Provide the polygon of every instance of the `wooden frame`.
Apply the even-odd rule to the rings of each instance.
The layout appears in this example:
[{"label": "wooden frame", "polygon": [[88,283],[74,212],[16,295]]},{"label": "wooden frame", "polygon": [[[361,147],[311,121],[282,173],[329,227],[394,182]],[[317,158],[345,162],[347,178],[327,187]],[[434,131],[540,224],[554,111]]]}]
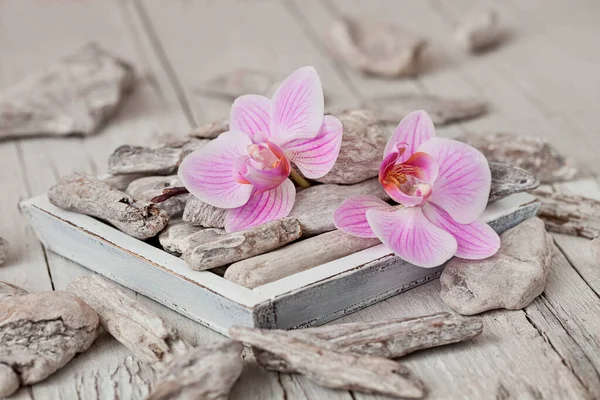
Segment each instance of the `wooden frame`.
[{"label": "wooden frame", "polygon": [[[288,329],[322,324],[380,301],[439,277],[444,266],[431,269],[418,268],[393,255],[382,244],[253,289],[248,289],[207,271],[194,271],[188,268],[184,261],[144,242],[131,237],[101,221],[56,207],[44,195],[21,202],[21,208],[44,245],[51,250],[158,302],[224,335],[231,325],[241,325],[255,327]],[[502,232],[535,215],[540,205],[532,195],[517,194],[488,205],[483,217],[496,231]]]}]

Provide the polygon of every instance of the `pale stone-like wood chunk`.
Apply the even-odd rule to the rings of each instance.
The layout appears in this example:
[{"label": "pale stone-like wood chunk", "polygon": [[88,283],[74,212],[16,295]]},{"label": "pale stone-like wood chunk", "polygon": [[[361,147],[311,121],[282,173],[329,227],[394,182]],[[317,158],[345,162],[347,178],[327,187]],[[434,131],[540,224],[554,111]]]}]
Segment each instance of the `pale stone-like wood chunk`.
[{"label": "pale stone-like wood chunk", "polygon": [[265,253],[279,248],[299,238],[302,234],[302,229],[299,221],[294,218],[277,220],[242,231],[225,234],[209,242],[189,248],[182,256],[192,270],[204,270],[218,267]]},{"label": "pale stone-like wood chunk", "polygon": [[284,331],[271,331],[237,326],[230,329],[229,333],[232,338],[257,348],[268,351],[283,360],[294,370],[302,374],[319,385],[336,389],[356,390],[361,392],[408,398],[423,398],[426,392],[425,385],[404,365],[388,359],[349,352],[340,352],[329,349],[328,342],[314,337],[302,338]]},{"label": "pale stone-like wood chunk", "polygon": [[9,246],[9,245],[8,241],[7,241],[1,237],[0,238],[0,265],[2,265],[5,261],[8,256]]},{"label": "pale stone-like wood chunk", "polygon": [[0,281],[0,301],[8,299],[19,296],[27,295],[28,293],[27,291],[15,285],[5,282]]},{"label": "pale stone-like wood chunk", "polygon": [[303,236],[310,236],[334,230],[333,214],[335,210],[344,200],[353,195],[366,194],[375,196],[387,201],[389,197],[377,179],[371,179],[354,185],[340,185],[330,184],[316,185],[301,191],[297,193],[294,205],[289,216],[297,218],[301,223]]},{"label": "pale stone-like wood chunk", "polygon": [[224,228],[225,215],[227,210],[215,207],[201,201],[192,195],[190,195],[186,203],[182,219],[184,221],[196,226],[218,228]]},{"label": "pale stone-like wood chunk", "polygon": [[593,199],[580,196],[548,192],[542,189],[538,189],[533,194],[541,201],[541,206],[538,215],[544,222],[547,230],[554,232],[593,239],[600,236],[600,201]]},{"label": "pale stone-like wood chunk", "polygon": [[[165,188],[178,187],[182,185],[177,175],[159,176],[144,177],[131,182],[125,192],[138,200],[150,201],[155,197],[161,194]],[[182,216],[189,194],[172,197],[160,203],[156,204],[159,208],[167,212],[171,218]]]},{"label": "pale stone-like wood chunk", "polygon": [[81,135],[90,135],[96,133],[117,111],[126,94],[132,90],[135,80],[133,67],[124,61],[111,55],[96,44],[90,44],[54,63],[0,94],[0,139],[46,135],[52,136]]},{"label": "pale stone-like wood chunk", "polygon": [[108,172],[113,175],[134,174],[157,175],[171,175],[176,173],[178,167],[185,157],[192,152],[208,143],[211,140],[207,140],[192,138],[185,140],[180,140],[158,147],[150,147],[123,145],[116,149],[110,156],[108,162]]},{"label": "pale stone-like wood chunk", "polygon": [[129,235],[139,239],[147,239],[156,235],[166,226],[170,219],[168,214],[157,207],[154,203],[138,200],[96,179],[77,174],[73,174],[61,179],[58,183],[49,189],[48,196],[52,204],[65,209],[96,217],[108,222]]},{"label": "pale stone-like wood chunk", "polygon": [[456,312],[465,315],[477,314],[486,311],[501,308],[516,310],[524,308],[543,292],[553,254],[554,244],[551,236],[545,231],[543,221],[534,217],[501,234],[502,244],[497,254],[485,260],[469,260],[454,258],[449,261],[440,278],[441,290],[440,294],[443,301]]},{"label": "pale stone-like wood chunk", "polygon": [[303,240],[274,251],[232,264],[225,273],[225,278],[248,288],[253,288],[337,259],[379,244],[379,240],[375,238],[358,238],[337,230]]},{"label": "pale stone-like wood chunk", "polygon": [[374,97],[365,102],[364,106],[373,111],[377,119],[382,122],[396,125],[407,115],[416,110],[423,109],[431,116],[433,122],[436,126],[440,126],[471,119],[484,115],[487,111],[487,107],[486,102],[473,98],[461,98],[443,97],[434,95],[412,94],[394,94]]},{"label": "pale stone-like wood chunk", "polygon": [[[17,296],[0,302],[0,365],[8,366],[17,375],[22,386],[29,385],[45,379],[69,362],[76,354],[87,350],[97,337],[99,321],[98,314],[82,300],[71,293],[56,291]],[[14,388],[14,381],[8,371],[0,372],[2,376],[0,380],[5,386],[0,388],[0,392],[5,394]]]},{"label": "pale stone-like wood chunk", "polygon": [[163,319],[137,301],[128,296],[115,284],[97,275],[91,275],[79,279],[69,284],[67,290],[78,295],[98,313],[102,327],[132,352],[137,359],[157,367],[171,361],[174,357],[187,351],[189,345],[179,338],[177,332],[166,324]]},{"label": "pale stone-like wood chunk", "polygon": [[343,124],[343,134],[341,147],[339,155],[331,171],[323,177],[315,180],[324,183],[351,184],[360,182],[378,175],[387,139],[379,123],[371,111],[360,109],[346,110],[334,114]]},{"label": "pale stone-like wood chunk", "polygon": [[422,51],[426,44],[425,40],[408,33],[398,26],[380,21],[366,21],[345,17],[332,22],[329,31],[329,44],[330,50],[347,63],[366,74],[374,75],[389,78],[416,76],[419,71],[419,64]]},{"label": "pale stone-like wood chunk", "polygon": [[502,39],[502,32],[500,28],[498,16],[495,11],[484,11],[474,12],[466,16],[457,28],[455,34],[455,39],[466,51],[474,53],[482,52],[498,45]]},{"label": "pale stone-like wood chunk", "polygon": [[482,152],[489,160],[501,162],[525,169],[533,174],[543,183],[550,183],[572,179],[577,172],[573,160],[568,159],[561,155],[542,138],[524,136],[511,133],[497,133],[495,134],[466,134],[456,139],[469,144]]},{"label": "pale stone-like wood chunk", "polygon": [[[456,316],[446,313],[442,313],[429,316],[368,322],[345,323],[298,330],[286,331],[286,334],[300,337],[309,341],[313,338],[326,341],[328,350],[344,352],[349,352],[393,359],[398,358],[416,351],[472,339],[483,332],[483,324],[480,318],[467,318]],[[258,363],[270,370],[288,373],[296,372],[281,358],[267,351],[255,348],[253,352]]]},{"label": "pale stone-like wood chunk", "polygon": [[3,398],[7,397],[11,395],[19,389],[20,385],[19,377],[10,366],[4,364],[0,364],[0,397]]},{"label": "pale stone-like wood chunk", "polygon": [[489,166],[492,174],[492,179],[489,202],[492,202],[516,193],[531,191],[539,186],[539,181],[534,175],[523,169],[506,164],[497,162],[489,162]]},{"label": "pale stone-like wood chunk", "polygon": [[221,228],[205,228],[196,226],[180,220],[174,223],[170,223],[159,235],[159,241],[162,247],[167,251],[171,253],[180,255],[192,248],[197,246],[214,240],[226,234],[225,230]]},{"label": "pale stone-like wood chunk", "polygon": [[189,133],[189,137],[190,136],[207,139],[213,139],[219,136],[220,134],[229,130],[229,121],[224,119],[210,123],[206,124],[195,129]]},{"label": "pale stone-like wood chunk", "polygon": [[107,184],[112,187],[121,191],[125,191],[131,182],[144,177],[148,176],[148,174],[141,173],[139,174],[115,175],[109,174],[104,174],[98,177],[99,180]]},{"label": "pale stone-like wood chunk", "polygon": [[200,93],[224,98],[228,100],[233,100],[240,96],[248,94],[257,94],[269,96],[273,93],[279,80],[272,75],[262,71],[240,68],[214,77],[195,90]]},{"label": "pale stone-like wood chunk", "polygon": [[147,399],[152,400],[197,399],[216,400],[227,400],[232,387],[242,373],[244,364],[241,355],[243,347],[240,343],[229,340],[193,348],[186,354],[173,360],[166,368],[165,372]]}]

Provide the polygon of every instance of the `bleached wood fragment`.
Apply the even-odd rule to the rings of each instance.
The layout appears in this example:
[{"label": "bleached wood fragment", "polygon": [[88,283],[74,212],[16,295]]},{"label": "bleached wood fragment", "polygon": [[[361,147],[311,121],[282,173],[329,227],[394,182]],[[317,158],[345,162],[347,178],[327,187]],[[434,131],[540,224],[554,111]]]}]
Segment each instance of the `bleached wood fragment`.
[{"label": "bleached wood fragment", "polygon": [[299,238],[302,234],[302,228],[297,218],[285,218],[264,224],[242,231],[225,234],[205,243],[190,248],[181,256],[187,263],[189,267],[195,270],[204,270],[222,266],[268,252],[279,248]]},{"label": "bleached wood fragment", "polygon": [[[78,353],[87,350],[96,338],[99,321],[97,313],[83,301],[72,293],[55,291],[17,296],[0,302],[0,365],[7,366],[19,377],[20,385],[25,386],[41,381],[51,375],[70,361]],[[0,386],[0,392],[9,395],[10,389],[14,390],[14,378],[7,369],[0,370],[0,381],[4,386]]]},{"label": "bleached wood fragment", "polygon": [[229,130],[229,121],[224,119],[212,122],[199,127],[190,132],[189,136],[208,139],[213,139],[217,137],[222,133]]},{"label": "bleached wood fragment", "polygon": [[512,166],[508,164],[490,161],[489,166],[491,171],[492,179],[489,202],[492,202],[516,193],[531,191],[539,186],[539,181],[535,176],[524,169]]},{"label": "bleached wood fragment", "polygon": [[[413,352],[430,348],[463,341],[471,339],[481,334],[483,330],[482,321],[478,318],[466,318],[445,313],[413,318],[394,319],[369,322],[362,322],[327,325],[321,327],[287,331],[286,334],[301,337],[309,341],[313,338],[326,341],[329,350],[344,352],[349,352],[393,359],[398,358]],[[252,349],[256,359],[265,368],[281,372],[291,373],[296,372],[281,358],[266,350]]]},{"label": "bleached wood fragment", "polygon": [[[189,248],[189,238],[197,233],[207,231],[217,231],[224,235],[225,231],[223,229],[215,228],[204,228],[195,226],[181,220],[174,221],[171,221],[167,227],[159,234],[159,241],[164,250],[173,254],[181,254]],[[208,240],[213,239],[218,236],[216,233],[214,234],[210,234],[205,238]]]},{"label": "bleached wood fragment", "polygon": [[216,400],[225,400],[229,398],[229,393],[234,384],[238,379],[243,369],[243,361],[241,356],[242,348],[240,343],[229,340],[197,347],[192,349],[186,354],[174,359],[166,368],[165,372],[147,399],[152,400],[197,399]]},{"label": "bleached wood fragment", "polygon": [[525,169],[533,174],[543,183],[550,183],[572,179],[577,172],[574,161],[563,156],[544,139],[537,137],[531,137],[510,133],[497,133],[493,134],[467,134],[456,138],[480,150],[490,161],[501,162]]},{"label": "bleached wood fragment", "polygon": [[0,363],[0,397],[3,398],[7,397],[11,395],[19,389],[20,385],[19,377],[10,366]]},{"label": "bleached wood fragment", "polygon": [[465,17],[457,28],[454,36],[456,41],[468,52],[477,53],[487,50],[499,44],[502,38],[502,32],[499,25],[499,21],[497,13],[491,10],[472,12]]},{"label": "bleached wood fragment", "polygon": [[[138,200],[151,201],[155,197],[162,194],[164,188],[180,187],[182,184],[176,174],[169,176],[156,176],[144,177],[131,182],[125,192]],[[167,212],[171,218],[177,217],[182,215],[187,200],[190,195],[186,194],[175,196],[156,204],[159,208]]]},{"label": "bleached wood fragment", "polygon": [[224,228],[225,215],[227,210],[215,207],[201,201],[192,195],[190,195],[187,200],[182,219],[184,221],[196,226],[219,228]]},{"label": "bleached wood fragment", "polygon": [[597,239],[592,240],[590,244],[591,252],[593,257],[597,264],[597,266],[600,266],[600,238],[595,238]]},{"label": "bleached wood fragment", "polygon": [[248,94],[258,94],[270,97],[279,79],[266,72],[243,68],[239,68],[216,76],[206,82],[200,87],[195,90],[199,93],[221,97],[229,100],[233,100],[240,96]]},{"label": "bleached wood fragment", "polygon": [[546,229],[549,231],[593,239],[600,236],[600,201],[586,197],[557,193],[553,193],[542,189],[538,189],[532,193],[541,201],[541,206],[537,216],[544,221]]},{"label": "bleached wood fragment", "polygon": [[9,245],[8,241],[0,237],[0,265],[2,265],[5,261],[8,256]]},{"label": "bleached wood fragment", "polygon": [[225,278],[248,288],[253,288],[334,260],[379,244],[379,240],[375,238],[360,238],[349,235],[337,230],[290,244],[280,249],[271,252],[234,263],[226,271]]},{"label": "bleached wood fragment", "polygon": [[100,318],[100,322],[106,331],[131,351],[137,359],[160,368],[166,363],[171,361],[173,357],[185,353],[189,346],[179,338],[177,332],[166,324],[161,318],[149,309],[125,294],[117,285],[97,275],[91,275],[79,279],[69,284],[67,290],[78,295],[97,312]]},{"label": "bleached wood fragment", "polygon": [[428,112],[436,126],[441,126],[478,117],[487,112],[487,106],[485,101],[474,98],[466,98],[444,97],[434,95],[412,94],[394,94],[392,95],[384,95],[371,98],[362,105],[367,108],[373,111],[376,117],[379,121],[391,124],[396,125],[407,115],[416,110],[422,109]]},{"label": "bleached wood fragment", "polygon": [[54,136],[63,136],[75,134],[87,136],[95,133],[115,114],[125,97],[133,89],[135,82],[134,68],[125,61],[115,57],[96,44],[92,43],[59,60],[0,94],[0,139],[45,135]]},{"label": "bleached wood fragment", "polygon": [[330,25],[329,34],[330,50],[347,63],[366,74],[375,75],[389,78],[413,76],[418,74],[421,53],[425,46],[426,41],[407,32],[398,26],[380,21],[367,21],[344,17],[335,21]]},{"label": "bleached wood fragment", "polygon": [[98,177],[98,179],[107,184],[121,191],[125,191],[131,182],[149,175],[147,174],[141,173],[139,174],[116,175],[108,174],[104,174]]},{"label": "bleached wood fragment", "polygon": [[388,196],[377,179],[370,179],[354,185],[340,185],[330,184],[316,185],[303,190],[297,193],[293,208],[289,216],[297,218],[301,223],[303,236],[310,236],[334,230],[333,213],[338,206],[346,199],[351,196],[361,194],[367,194],[376,196],[384,200],[389,200]]},{"label": "bleached wood fragment", "polygon": [[155,204],[137,200],[126,194],[96,179],[77,174],[72,174],[61,179],[59,183],[50,188],[48,196],[52,204],[62,208],[93,216],[105,220],[124,232],[139,239],[145,239],[155,236],[166,226],[170,219],[168,214],[158,208]]},{"label": "bleached wood fragment", "polygon": [[19,296],[27,295],[28,293],[27,291],[15,285],[5,282],[0,281],[0,301],[8,299]]},{"label": "bleached wood fragment", "polygon": [[234,339],[255,347],[268,351],[284,360],[292,369],[302,374],[319,385],[337,389],[345,389],[391,396],[395,397],[416,398],[423,398],[426,392],[425,385],[404,365],[388,359],[349,352],[340,352],[330,349],[327,341],[315,338],[302,338],[295,335],[291,335],[284,331],[271,331],[237,326],[230,329],[229,334]]},{"label": "bleached wood fragment", "polygon": [[113,175],[132,174],[159,175],[170,175],[175,173],[179,165],[184,158],[193,151],[205,145],[210,140],[191,138],[184,140],[176,141],[169,144],[157,147],[150,147],[123,145],[117,148],[110,156],[108,162],[108,172]]}]

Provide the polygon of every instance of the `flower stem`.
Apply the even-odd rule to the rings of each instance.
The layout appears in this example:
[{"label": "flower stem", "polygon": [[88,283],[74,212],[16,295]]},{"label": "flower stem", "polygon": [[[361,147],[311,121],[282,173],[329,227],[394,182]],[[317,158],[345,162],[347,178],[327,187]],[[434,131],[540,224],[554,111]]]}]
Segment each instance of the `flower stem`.
[{"label": "flower stem", "polygon": [[184,187],[172,187],[170,188],[165,188],[162,193],[162,194],[155,197],[151,199],[151,202],[155,203],[159,203],[163,202],[172,197],[173,197],[189,193],[187,189]]},{"label": "flower stem", "polygon": [[311,185],[308,181],[299,174],[292,168],[290,172],[290,178],[299,186],[306,189],[310,187]]}]

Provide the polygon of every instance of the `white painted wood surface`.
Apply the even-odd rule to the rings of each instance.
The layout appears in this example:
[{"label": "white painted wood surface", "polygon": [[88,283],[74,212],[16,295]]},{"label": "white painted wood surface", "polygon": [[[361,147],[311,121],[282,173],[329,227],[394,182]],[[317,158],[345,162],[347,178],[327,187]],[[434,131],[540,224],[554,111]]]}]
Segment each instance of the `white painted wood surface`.
[{"label": "white painted wood surface", "polygon": [[[596,155],[600,146],[597,110],[600,98],[600,54],[594,50],[598,46],[600,2],[594,0],[568,1],[426,0],[281,0],[199,0],[177,1],[151,0],[0,0],[0,90],[92,39],[133,62],[141,74],[139,86],[116,119],[97,136],[86,139],[36,139],[0,143],[0,235],[12,243],[9,259],[0,269],[0,279],[17,284],[32,292],[65,288],[68,283],[89,271],[44,249],[17,209],[18,201],[43,193],[62,175],[77,172],[96,174],[105,171],[108,154],[120,144],[146,144],[164,132],[184,132],[192,126],[227,116],[228,103],[196,94],[194,88],[219,72],[244,66],[284,75],[303,64],[315,65],[323,79],[330,108],[356,106],[363,97],[400,91],[462,96],[481,96],[491,103],[491,113],[486,117],[438,130],[441,136],[451,136],[465,131],[484,132],[505,130],[546,137],[563,152],[575,158],[587,172],[600,173]],[[545,293],[523,311],[484,313],[484,334],[473,341],[408,356],[405,360],[430,387],[430,399],[587,399],[600,398],[600,308],[600,269],[588,253],[588,240],[554,235],[560,251],[553,266]],[[383,81],[364,77],[335,61],[324,48],[324,32],[333,17],[341,13],[396,22],[430,39],[424,75],[415,80]],[[147,394],[155,378],[150,368],[133,360],[124,347],[106,335],[54,377],[18,392],[16,399],[141,399]],[[232,393],[232,399],[376,399],[380,397],[323,389],[298,376],[280,375],[262,370],[250,362]],[[496,51],[479,56],[465,55],[452,40],[453,28],[466,10],[493,7],[511,34],[508,41]],[[439,299],[437,282],[429,283],[342,319],[348,321],[409,316],[448,310]],[[207,343],[222,336],[138,294],[137,298],[165,317],[192,343]],[[578,183],[557,185],[556,189],[598,197],[600,188],[596,179]]]}]

